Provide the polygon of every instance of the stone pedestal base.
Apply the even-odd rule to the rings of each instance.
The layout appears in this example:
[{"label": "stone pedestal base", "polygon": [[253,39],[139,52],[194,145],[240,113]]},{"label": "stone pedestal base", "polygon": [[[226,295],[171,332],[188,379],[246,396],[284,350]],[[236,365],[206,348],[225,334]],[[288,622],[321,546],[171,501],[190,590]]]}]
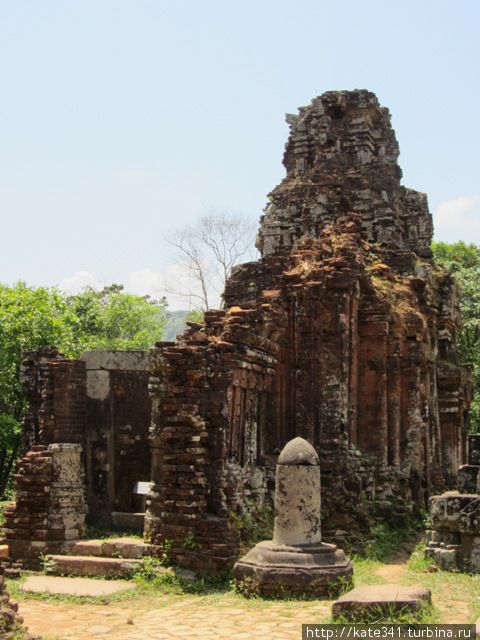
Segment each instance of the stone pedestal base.
[{"label": "stone pedestal base", "polygon": [[331,544],[320,543],[311,545],[291,546],[275,544],[271,541],[265,541],[258,544],[234,565],[234,575],[238,586],[248,593],[278,597],[302,594],[315,596],[332,595],[350,583],[353,571],[352,564],[342,550]]},{"label": "stone pedestal base", "polygon": [[430,497],[430,529],[427,533],[427,547],[425,551],[425,556],[432,559],[442,570],[459,571],[480,574],[480,495],[460,493],[455,491],[450,491],[438,496]]}]

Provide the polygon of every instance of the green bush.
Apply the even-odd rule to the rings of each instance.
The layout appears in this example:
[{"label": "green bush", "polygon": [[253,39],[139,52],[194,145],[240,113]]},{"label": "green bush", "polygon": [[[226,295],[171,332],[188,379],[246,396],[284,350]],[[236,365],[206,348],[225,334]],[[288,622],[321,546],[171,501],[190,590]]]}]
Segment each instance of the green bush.
[{"label": "green bush", "polygon": [[240,536],[241,541],[245,547],[251,547],[263,540],[267,540],[271,539],[273,534],[274,514],[273,508],[267,504],[262,507],[255,504],[250,503],[241,515],[231,513],[231,519]]},{"label": "green bush", "polygon": [[388,523],[380,523],[373,526],[370,531],[370,537],[365,546],[364,551],[361,555],[369,559],[374,560],[383,561],[387,560],[400,550],[401,545],[414,538],[425,526],[425,514],[419,513],[416,518],[413,517],[406,520],[403,526],[395,526]]}]

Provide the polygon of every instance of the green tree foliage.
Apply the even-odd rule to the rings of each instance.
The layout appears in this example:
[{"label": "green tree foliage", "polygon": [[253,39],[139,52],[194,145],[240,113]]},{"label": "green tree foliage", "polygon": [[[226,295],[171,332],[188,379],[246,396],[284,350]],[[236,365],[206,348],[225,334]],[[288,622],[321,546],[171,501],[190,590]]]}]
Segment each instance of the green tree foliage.
[{"label": "green tree foliage", "polygon": [[203,323],[204,319],[204,312],[198,309],[193,309],[189,311],[185,310],[167,311],[167,322],[165,326],[164,336],[163,339],[169,341],[175,341],[177,337],[183,333],[187,327],[186,323],[187,321],[194,322]]},{"label": "green tree foliage", "polygon": [[8,477],[19,446],[20,423],[26,407],[24,395],[19,380],[20,366],[24,353],[46,345],[54,345],[68,357],[78,357],[85,349],[144,349],[161,339],[166,318],[165,300],[157,301],[145,297],[124,293],[122,285],[112,285],[99,291],[88,288],[78,295],[67,295],[56,289],[27,287],[23,282],[10,287],[0,284],[0,496],[4,493]]},{"label": "green tree foliage", "polygon": [[123,286],[114,284],[99,291],[87,287],[83,293],[68,297],[66,301],[69,309],[77,319],[75,335],[75,356],[87,349],[146,349],[162,338],[164,327],[167,319],[165,299],[160,301],[122,292]]},{"label": "green tree foliage", "polygon": [[480,432],[480,247],[474,244],[470,244],[460,241],[452,244],[441,242],[433,243],[432,248],[436,262],[454,274],[460,289],[460,304],[462,319],[462,328],[459,338],[459,351],[464,362],[472,363],[473,367],[474,397],[471,411],[470,428],[471,432]]},{"label": "green tree foliage", "polygon": [[202,310],[198,309],[193,309],[188,312],[186,316],[186,320],[192,322],[196,322],[202,324],[204,321],[204,313]]},{"label": "green tree foliage", "polygon": [[67,352],[72,349],[74,320],[65,301],[59,292],[42,288],[36,289],[29,288],[21,282],[12,287],[0,286],[0,495],[4,493],[12,467],[18,451],[20,440],[20,423],[25,407],[25,401],[19,379],[20,364],[23,352],[48,344],[61,344],[68,347]]}]

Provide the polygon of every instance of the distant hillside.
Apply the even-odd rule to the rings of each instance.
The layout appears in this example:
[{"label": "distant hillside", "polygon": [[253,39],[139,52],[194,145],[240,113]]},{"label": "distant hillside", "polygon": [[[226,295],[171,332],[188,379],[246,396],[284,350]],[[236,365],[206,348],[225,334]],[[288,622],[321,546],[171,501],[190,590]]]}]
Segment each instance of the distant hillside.
[{"label": "distant hillside", "polygon": [[186,327],[186,318],[189,310],[178,310],[176,311],[167,311],[167,322],[164,328],[163,340],[168,341],[174,341],[177,335],[183,332]]}]

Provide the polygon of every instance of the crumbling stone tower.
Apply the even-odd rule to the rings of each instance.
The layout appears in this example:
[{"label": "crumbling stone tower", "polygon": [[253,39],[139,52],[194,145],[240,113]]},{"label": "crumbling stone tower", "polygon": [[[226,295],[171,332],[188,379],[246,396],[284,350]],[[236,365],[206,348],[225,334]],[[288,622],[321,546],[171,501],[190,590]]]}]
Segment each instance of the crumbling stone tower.
[{"label": "crumbling stone tower", "polygon": [[204,325],[192,324],[177,344],[159,343],[152,355],[151,391],[153,406],[151,434],[153,486],[145,530],[154,543],[173,540],[172,555],[177,562],[195,566],[227,567],[238,554],[238,537],[233,516],[262,503],[271,490],[276,457],[287,441],[300,435],[316,447],[322,471],[322,497],[325,538],[341,529],[353,533],[367,529],[378,518],[402,518],[416,506],[425,506],[429,494],[453,483],[456,467],[464,461],[469,390],[468,373],[460,364],[456,348],[459,317],[456,287],[450,276],[434,265],[431,258],[432,222],[425,195],[401,186],[397,143],[388,112],[369,91],[327,92],[287,119],[291,129],[284,157],[287,176],[270,194],[257,239],[262,259],[236,268],[226,286],[224,310],[207,312]]},{"label": "crumbling stone tower", "polygon": [[394,253],[407,254],[413,252],[419,257],[430,258],[433,227],[425,194],[400,186],[401,170],[397,163],[399,149],[388,110],[380,106],[374,94],[366,91],[328,92],[313,100],[310,106],[301,108],[298,115],[287,115],[290,131],[283,162],[288,175],[273,191],[261,222],[258,245],[263,257],[289,254],[302,236],[318,237],[327,224],[336,222],[342,215],[353,211],[360,215],[365,239]]}]

